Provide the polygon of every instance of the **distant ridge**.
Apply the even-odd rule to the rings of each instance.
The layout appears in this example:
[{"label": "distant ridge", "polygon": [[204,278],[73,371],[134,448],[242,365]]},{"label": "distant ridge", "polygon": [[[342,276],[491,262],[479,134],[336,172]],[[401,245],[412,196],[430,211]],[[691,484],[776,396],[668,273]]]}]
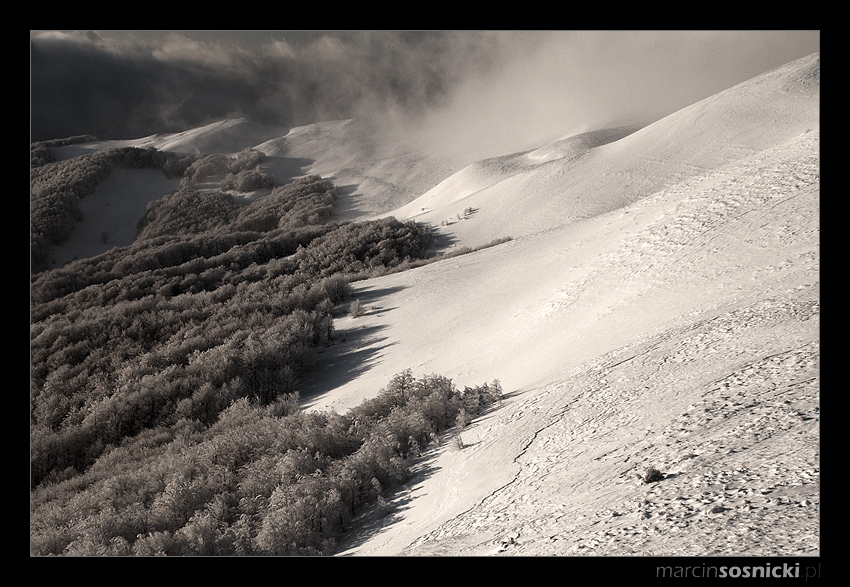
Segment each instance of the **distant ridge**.
[{"label": "distant ridge", "polygon": [[[788,140],[819,126],[819,54],[812,54],[723,91],[615,140],[599,141],[567,139],[543,146],[524,155],[525,160],[515,157],[501,159],[517,163],[510,166],[490,166],[487,173],[482,161],[460,171],[417,199],[391,213],[399,217],[440,224],[467,209],[476,210],[475,217],[468,222],[453,222],[447,229],[458,242],[472,246],[505,236],[516,237],[542,231],[624,207],[659,190]],[[534,154],[541,155],[547,166],[534,165]]]},{"label": "distant ridge", "polygon": [[93,141],[54,149],[57,159],[61,160],[104,149],[120,147],[154,148],[159,150],[191,155],[206,154],[223,154],[236,153],[287,133],[287,128],[259,124],[244,118],[223,120],[181,132],[156,134],[136,139]]}]

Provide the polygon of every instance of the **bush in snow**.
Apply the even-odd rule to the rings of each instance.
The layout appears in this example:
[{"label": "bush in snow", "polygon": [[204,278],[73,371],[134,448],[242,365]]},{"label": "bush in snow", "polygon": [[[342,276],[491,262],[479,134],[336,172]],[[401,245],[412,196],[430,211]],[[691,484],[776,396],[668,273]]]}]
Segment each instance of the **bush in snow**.
[{"label": "bush in snow", "polygon": [[271,175],[255,170],[242,170],[235,174],[229,173],[219,186],[222,191],[233,190],[240,192],[248,192],[266,188],[270,188],[274,187],[274,179]]}]

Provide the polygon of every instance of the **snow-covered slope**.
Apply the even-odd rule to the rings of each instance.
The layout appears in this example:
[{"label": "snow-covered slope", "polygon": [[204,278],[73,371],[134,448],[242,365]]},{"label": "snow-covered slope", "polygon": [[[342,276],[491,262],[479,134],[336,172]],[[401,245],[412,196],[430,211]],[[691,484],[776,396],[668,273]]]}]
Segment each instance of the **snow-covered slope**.
[{"label": "snow-covered slope", "polygon": [[154,148],[159,150],[191,155],[221,153],[226,154],[235,153],[255,146],[270,139],[286,134],[288,129],[255,123],[243,118],[220,121],[182,132],[158,134],[136,139],[118,140],[102,140],[60,147],[53,150],[56,158],[62,160],[96,151],[121,147]]},{"label": "snow-covered slope", "polygon": [[341,220],[359,220],[386,214],[408,203],[468,162],[426,149],[399,131],[394,132],[372,128],[362,120],[340,120],[318,123],[294,128],[284,135],[255,147],[269,157],[268,170],[291,168],[296,162],[304,173],[310,173],[332,178],[340,189],[342,197],[337,203],[337,217]]},{"label": "snow-covered slope", "polygon": [[[698,177],[726,163],[798,135],[819,125],[819,86],[810,80],[818,78],[819,58],[815,56],[768,73],[699,102],[633,133],[620,129],[582,135],[526,153],[477,162],[457,173],[409,204],[393,212],[398,218],[412,218],[437,224],[450,223],[446,230],[460,243],[475,246],[506,236],[523,236],[617,209],[691,177]],[[476,212],[464,222],[455,222],[467,208]]]},{"label": "snow-covered slope", "polygon": [[[342,410],[373,394],[401,369],[448,375],[461,387],[498,378],[510,396],[503,406],[461,432],[466,448],[456,451],[448,441],[423,461],[421,474],[396,496],[395,516],[364,522],[369,533],[353,536],[346,555],[424,554],[813,554],[819,550],[819,144],[817,55],[727,91],[616,141],[599,146],[548,174],[527,170],[450,204],[479,210],[469,219],[453,225],[514,228],[512,242],[408,272],[358,283],[355,291],[368,308],[364,318],[339,318],[336,328],[345,341],[327,352],[318,383],[305,392],[309,408]],[[482,185],[473,165],[452,178],[456,190]],[[640,485],[637,477],[651,464],[669,475],[660,484]],[[558,206],[548,199],[570,190]],[[539,223],[520,231],[529,215]],[[511,213],[485,216],[486,207]]]}]

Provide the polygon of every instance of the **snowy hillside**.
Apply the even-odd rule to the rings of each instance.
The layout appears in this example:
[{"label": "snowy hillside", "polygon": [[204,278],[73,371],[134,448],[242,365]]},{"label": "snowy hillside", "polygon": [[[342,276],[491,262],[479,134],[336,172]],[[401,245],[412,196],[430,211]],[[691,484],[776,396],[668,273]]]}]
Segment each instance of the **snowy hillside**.
[{"label": "snowy hillside", "polygon": [[[55,149],[59,158],[116,145],[151,146],[164,150],[235,153],[249,147],[266,153],[265,169],[281,181],[310,172],[334,179],[342,194],[336,214],[343,220],[386,216],[429,222],[454,245],[477,246],[508,236],[510,242],[408,271],[353,284],[366,314],[336,319],[337,344],[324,350],[318,378],[301,394],[305,408],[344,411],[378,391],[395,374],[410,367],[415,375],[435,373],[450,377],[460,387],[498,378],[508,397],[502,405],[461,431],[462,450],[447,440],[423,457],[420,474],[390,501],[390,511],[367,515],[343,552],[348,555],[613,555],[818,554],[820,549],[819,448],[819,54],[811,55],[722,92],[642,128],[607,129],[563,139],[530,151],[477,161],[447,158],[405,142],[383,143],[356,121],[335,121],[291,129],[265,128],[242,120],[219,123],[184,133]],[[86,223],[56,257],[97,253],[104,245],[82,236],[109,232],[126,242],[147,201],[160,198],[174,186],[152,182],[139,170],[115,175],[85,202]],[[639,478],[650,465],[667,475],[661,482],[641,484]]]},{"label": "snowy hillside", "polygon": [[697,103],[620,139],[621,135],[636,129],[618,129],[575,137],[522,154],[477,163],[462,170],[406,206],[394,212],[399,217],[410,217],[439,224],[468,208],[475,210],[475,222],[453,224],[450,231],[465,244],[479,244],[504,236],[523,236],[624,207],[658,191],[793,137],[818,126],[819,118],[817,86],[809,81],[818,66],[817,58],[774,71]]},{"label": "snowy hillside", "polygon": [[[817,64],[816,55],[732,89],[561,165],[523,171],[450,204],[452,211],[472,207],[477,213],[448,227],[472,241],[508,234],[518,238],[507,244],[425,268],[358,284],[357,292],[371,310],[363,318],[338,320],[337,328],[350,342],[332,349],[312,407],[346,408],[399,369],[446,374],[463,386],[496,376],[513,396],[504,406],[462,432],[465,448],[456,452],[448,442],[398,500],[399,514],[365,541],[353,542],[349,554],[680,554],[813,554],[819,551],[819,142]],[[651,465],[668,474],[663,483],[640,485],[637,478]],[[447,216],[445,208],[433,213],[433,219]]]}]

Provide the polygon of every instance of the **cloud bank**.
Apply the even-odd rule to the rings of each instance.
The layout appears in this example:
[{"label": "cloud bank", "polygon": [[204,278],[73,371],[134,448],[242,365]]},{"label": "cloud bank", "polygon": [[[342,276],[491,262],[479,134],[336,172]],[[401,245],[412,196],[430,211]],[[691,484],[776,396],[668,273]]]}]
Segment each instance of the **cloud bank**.
[{"label": "cloud bank", "polygon": [[90,134],[103,138],[135,138],[157,133],[176,132],[225,118],[241,116],[263,123],[289,127],[325,120],[357,117],[370,119],[461,149],[484,145],[494,152],[528,145],[607,124],[649,122],[766,70],[819,50],[819,31],[350,31],[346,32],[262,31],[31,31],[31,140]]},{"label": "cloud bank", "polygon": [[[32,135],[36,139],[87,133],[103,138],[130,138],[156,132],[173,132],[227,117],[244,116],[260,122],[285,126],[392,111],[415,111],[438,106],[466,66],[485,66],[497,57],[477,35],[434,33],[378,33],[362,32],[323,34],[290,33],[270,34],[215,34],[116,32],[47,32],[31,34],[31,79]],[[457,68],[453,60],[459,53],[468,57],[468,64]]]}]

